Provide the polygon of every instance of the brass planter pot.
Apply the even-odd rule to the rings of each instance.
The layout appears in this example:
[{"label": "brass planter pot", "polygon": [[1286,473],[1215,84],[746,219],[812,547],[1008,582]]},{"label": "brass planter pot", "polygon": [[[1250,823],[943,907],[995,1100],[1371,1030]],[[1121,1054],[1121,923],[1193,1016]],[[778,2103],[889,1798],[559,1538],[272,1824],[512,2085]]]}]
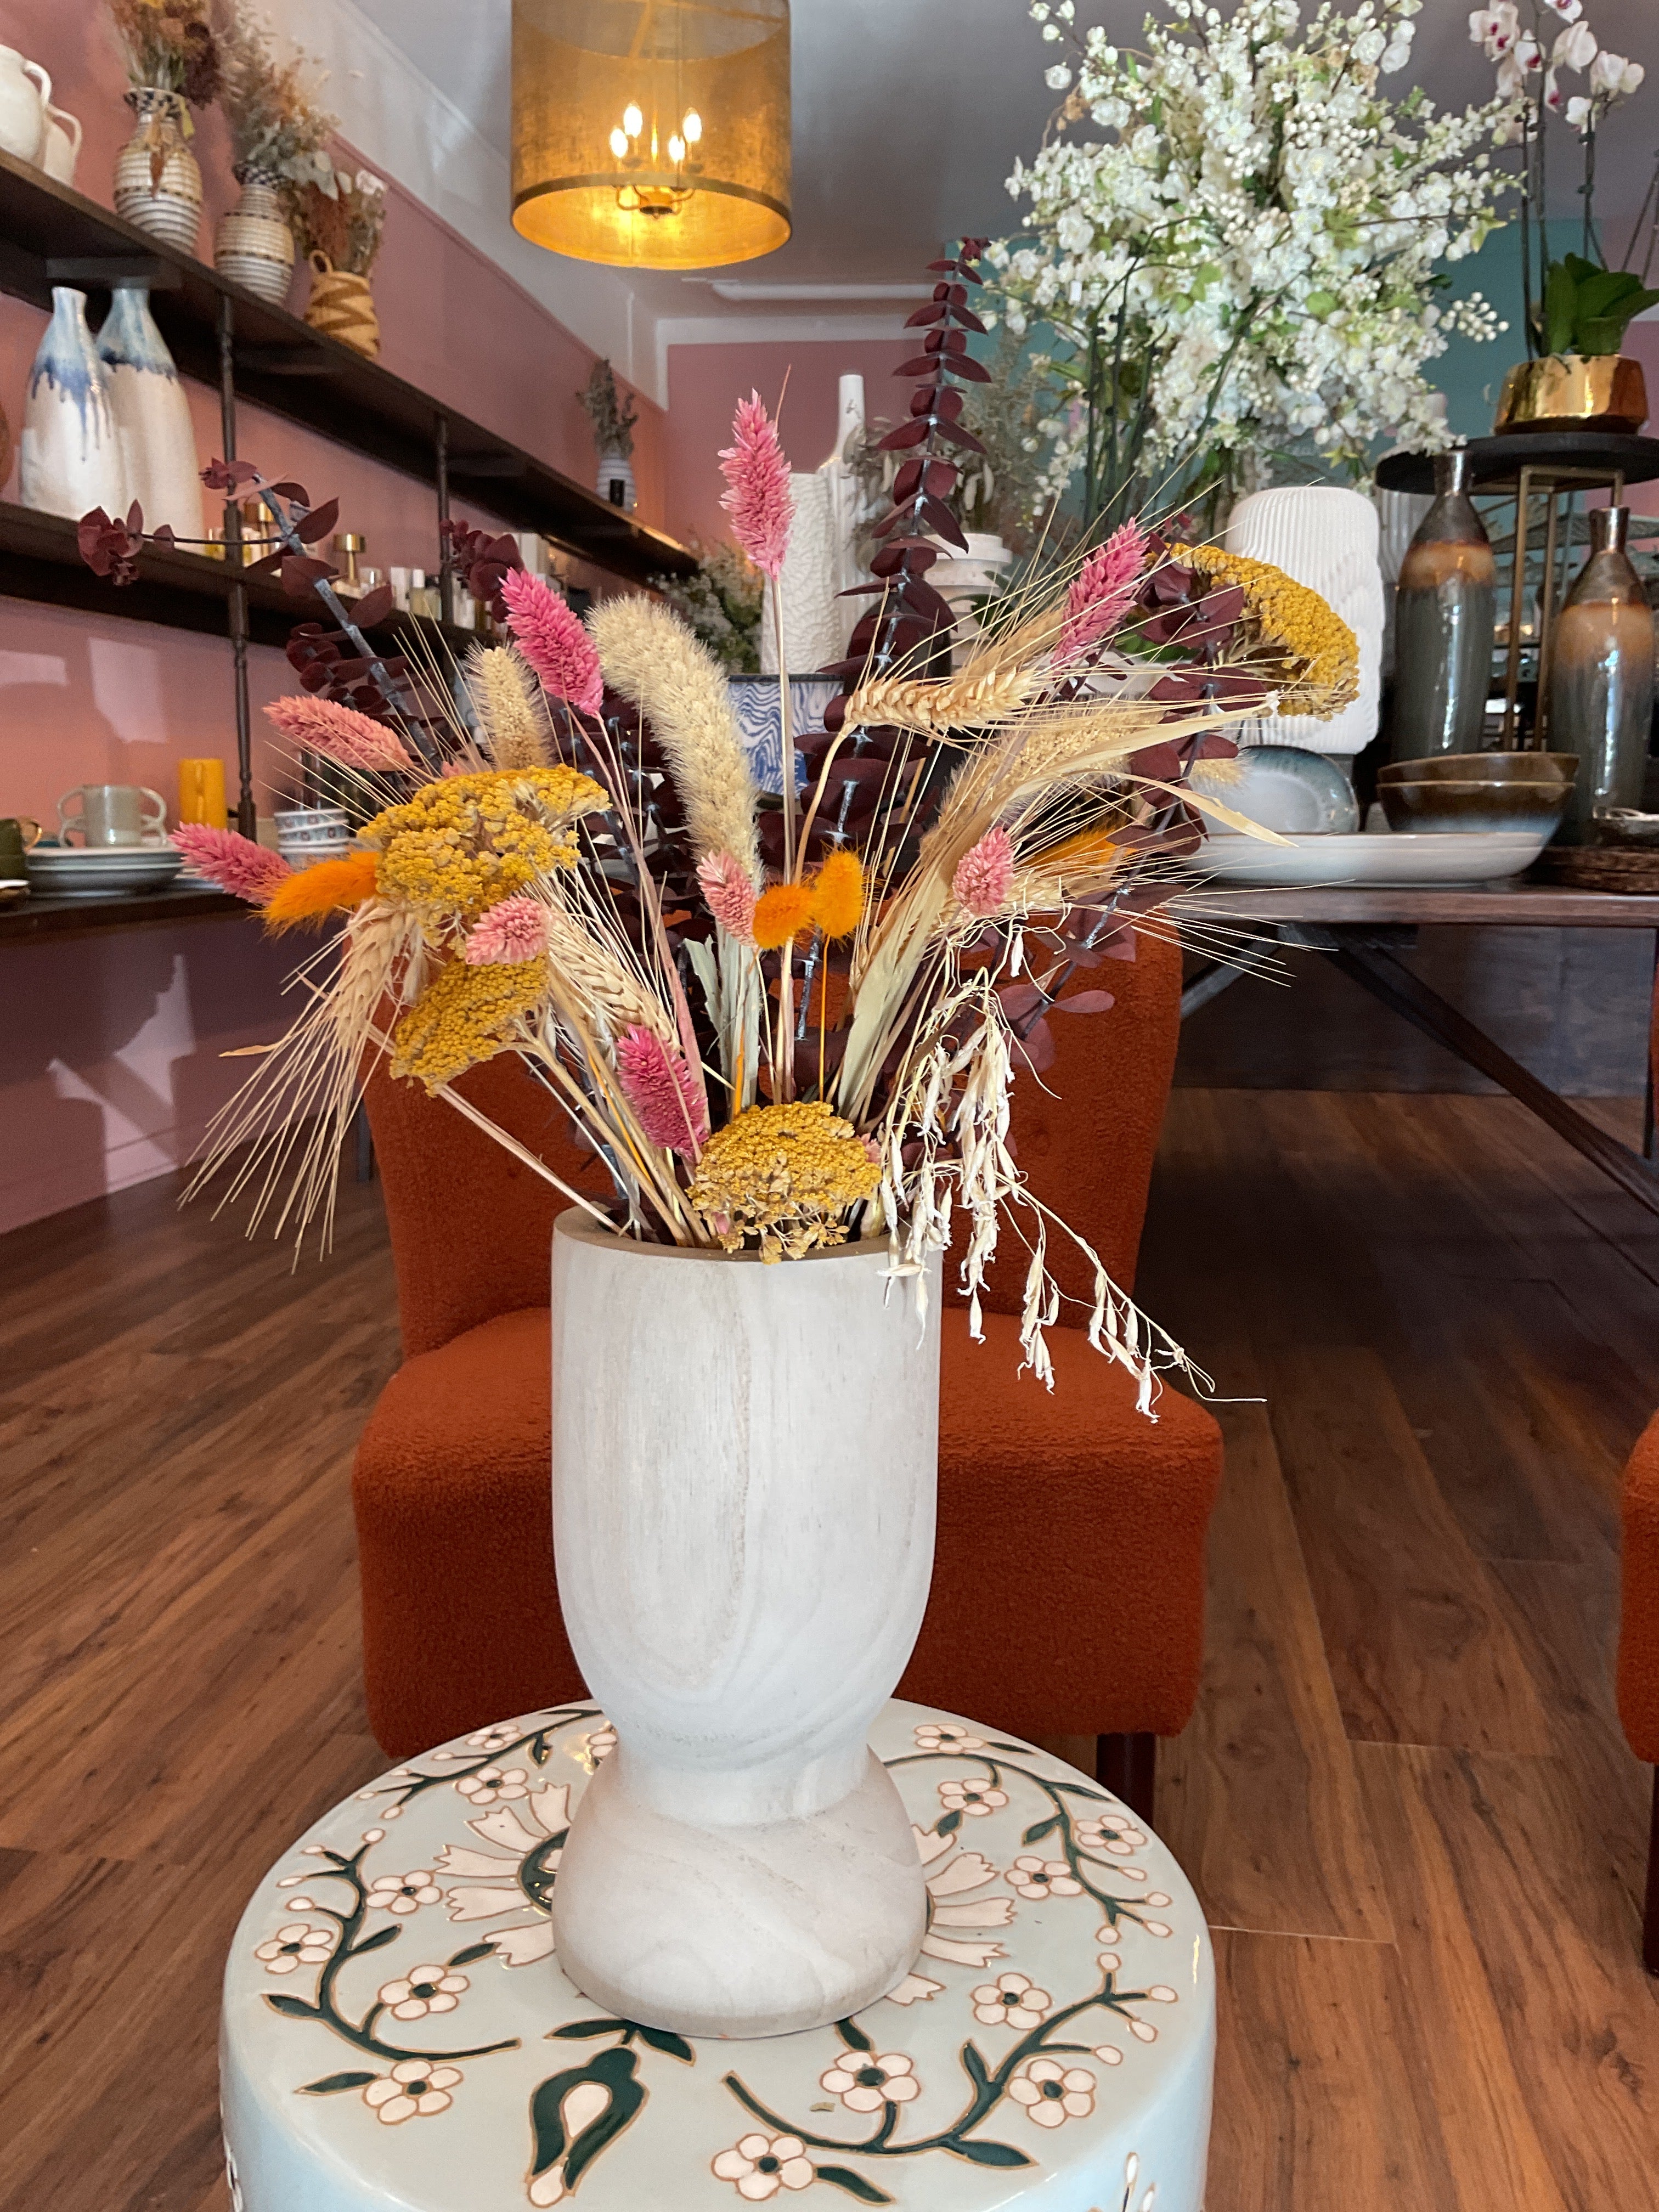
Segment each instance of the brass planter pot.
[{"label": "brass planter pot", "polygon": [[1601,429],[1633,433],[1642,429],[1649,408],[1641,362],[1626,356],[1553,355],[1514,365],[1505,376],[1494,427],[1496,434],[1522,431]]}]

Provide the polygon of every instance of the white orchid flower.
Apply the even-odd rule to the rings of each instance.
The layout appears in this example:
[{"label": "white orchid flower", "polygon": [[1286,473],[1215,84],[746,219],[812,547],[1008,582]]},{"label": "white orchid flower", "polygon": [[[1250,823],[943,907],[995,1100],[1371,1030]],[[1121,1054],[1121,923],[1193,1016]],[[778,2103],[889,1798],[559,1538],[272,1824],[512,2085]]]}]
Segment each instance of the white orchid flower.
[{"label": "white orchid flower", "polygon": [[1546,0],[1546,3],[1564,21],[1569,23],[1574,22],[1583,15],[1583,0]]},{"label": "white orchid flower", "polygon": [[1489,58],[1495,60],[1512,48],[1519,34],[1518,9],[1513,0],[1499,0],[1499,4],[1472,12],[1468,17],[1471,42],[1483,45]]},{"label": "white orchid flower", "polygon": [[1552,73],[1565,68],[1577,72],[1586,69],[1595,60],[1598,50],[1597,41],[1587,23],[1576,22],[1558,35],[1551,52]]},{"label": "white orchid flower", "polygon": [[1583,134],[1588,125],[1591,114],[1592,102],[1589,98],[1580,95],[1569,99],[1565,108],[1565,118],[1569,125]]},{"label": "white orchid flower", "polygon": [[1645,76],[1644,66],[1604,50],[1596,55],[1590,70],[1590,83],[1593,93],[1602,94],[1608,102],[1630,96],[1638,88]]}]

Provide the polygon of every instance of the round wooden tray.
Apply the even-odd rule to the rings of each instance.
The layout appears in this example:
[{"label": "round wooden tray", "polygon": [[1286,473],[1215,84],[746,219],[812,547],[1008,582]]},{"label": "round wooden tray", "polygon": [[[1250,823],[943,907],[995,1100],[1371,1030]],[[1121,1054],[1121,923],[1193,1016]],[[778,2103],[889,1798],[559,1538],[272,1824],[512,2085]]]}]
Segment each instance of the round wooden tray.
[{"label": "round wooden tray", "polygon": [[1563,847],[1546,850],[1534,870],[1539,878],[1573,889],[1638,895],[1659,893],[1659,851],[1630,847]]}]

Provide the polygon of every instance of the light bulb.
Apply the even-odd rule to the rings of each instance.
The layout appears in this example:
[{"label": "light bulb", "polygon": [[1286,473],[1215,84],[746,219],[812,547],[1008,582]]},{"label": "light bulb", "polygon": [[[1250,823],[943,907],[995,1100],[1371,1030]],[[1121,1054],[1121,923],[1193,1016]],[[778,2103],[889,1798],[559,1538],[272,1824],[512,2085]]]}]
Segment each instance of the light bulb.
[{"label": "light bulb", "polygon": [[623,129],[616,128],[610,133],[609,144],[613,155],[619,160],[626,159],[629,149],[629,142]]},{"label": "light bulb", "polygon": [[702,133],[702,123],[699,113],[694,109],[686,110],[681,127],[682,137],[688,144],[694,145],[700,142]]},{"label": "light bulb", "polygon": [[684,141],[676,134],[667,140],[667,150],[671,161],[678,166],[684,161],[687,149]]},{"label": "light bulb", "polygon": [[637,105],[630,102],[624,110],[623,126],[629,138],[636,138],[641,135],[643,126],[642,112]]}]

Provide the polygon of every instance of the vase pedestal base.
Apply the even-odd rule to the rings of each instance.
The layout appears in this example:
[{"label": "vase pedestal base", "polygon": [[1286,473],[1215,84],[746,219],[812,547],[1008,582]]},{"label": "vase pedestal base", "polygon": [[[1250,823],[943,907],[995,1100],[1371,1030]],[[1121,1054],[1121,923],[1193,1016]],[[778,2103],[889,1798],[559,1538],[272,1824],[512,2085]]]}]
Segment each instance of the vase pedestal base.
[{"label": "vase pedestal base", "polygon": [[866,1751],[863,1778],[836,1802],[808,1815],[731,1826],[681,1819],[659,1809],[663,1791],[632,1788],[627,1752],[621,1747],[596,1772],[561,1859],[551,1913],[561,1967],[584,1994],[622,2019],[695,2037],[763,2038],[825,2026],[882,1998],[908,1974],[927,1931],[927,1893],[908,1818],[886,1769]]}]

